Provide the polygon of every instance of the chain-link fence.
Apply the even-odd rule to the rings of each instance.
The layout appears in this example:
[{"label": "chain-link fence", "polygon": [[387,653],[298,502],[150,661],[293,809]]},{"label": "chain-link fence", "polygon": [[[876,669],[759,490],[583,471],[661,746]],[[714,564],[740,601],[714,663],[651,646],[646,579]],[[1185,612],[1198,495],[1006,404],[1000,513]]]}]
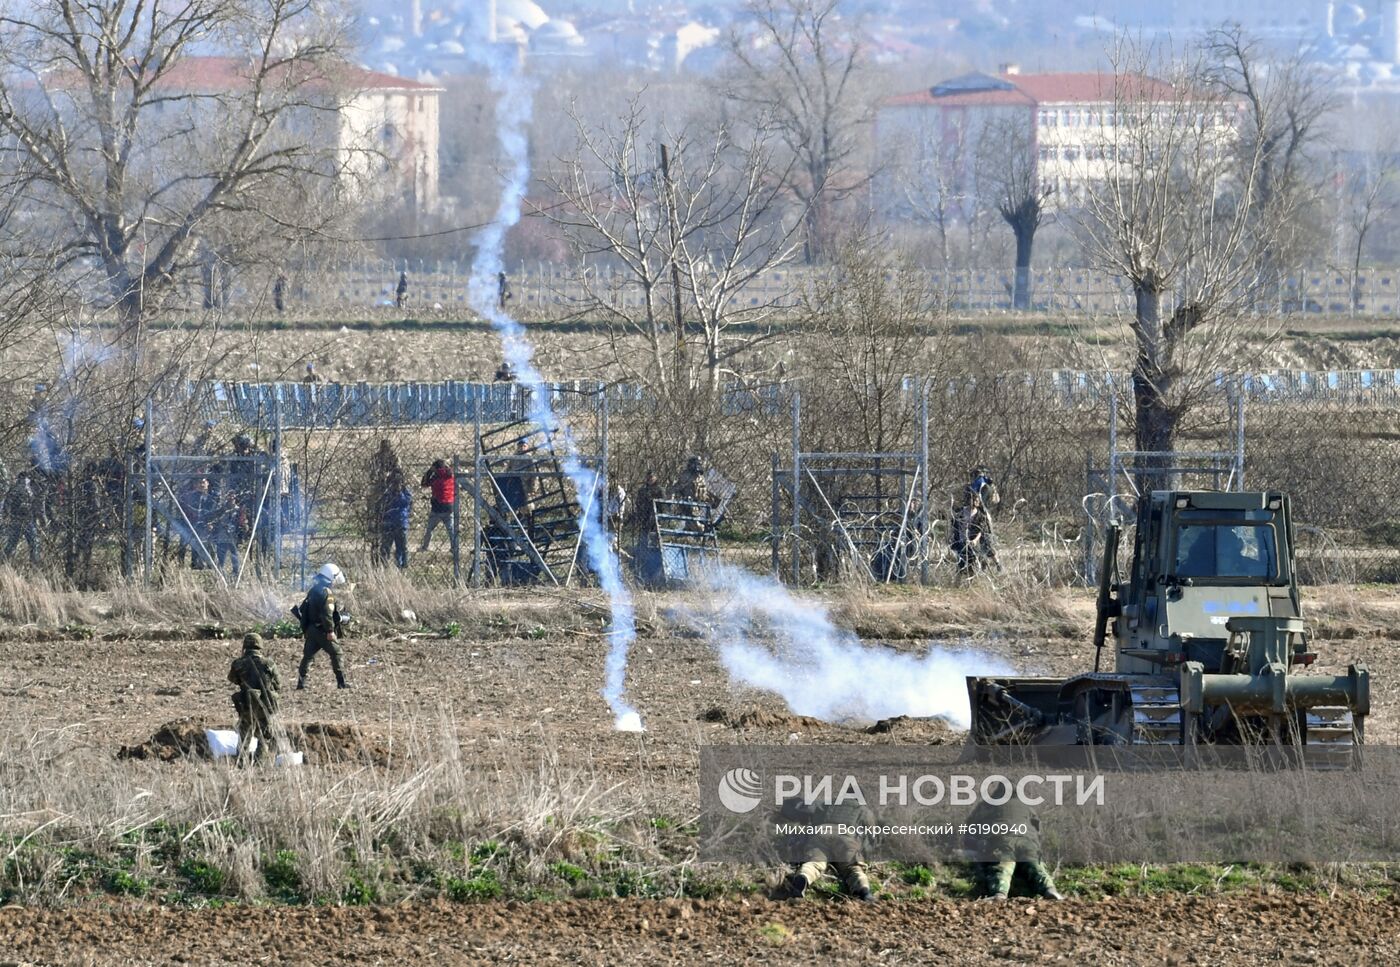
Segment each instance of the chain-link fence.
[{"label": "chain-link fence", "polygon": [[1319,399],[1286,407],[1252,407],[1246,436],[1250,486],[1280,490],[1291,495],[1298,527],[1299,573],[1305,581],[1321,583],[1400,582],[1400,422],[1400,411],[1389,392],[1372,397]]},{"label": "chain-link fence", "polygon": [[[355,569],[398,568],[423,585],[588,581],[576,523],[579,508],[599,506],[630,566],[656,527],[651,501],[686,491],[703,475],[724,558],[801,584],[839,580],[948,582],[960,579],[959,516],[973,478],[988,478],[999,498],[986,519],[1003,572],[1049,585],[1092,577],[1095,527],[1111,495],[1131,494],[1131,397],[1123,374],[1037,371],[904,379],[887,392],[860,396],[789,382],[656,394],[628,385],[557,383],[543,388],[597,482],[582,493],[560,468],[561,443],[528,422],[526,388],[513,383],[359,384],[206,382],[169,387],[135,409],[43,393],[5,398],[14,426],[3,460],[0,550],[14,567],[41,570],[81,586],[101,586],[119,575],[155,579],[175,568],[209,572],[209,580],[235,585],[255,575],[300,583],[327,558]],[[1219,400],[1204,403],[1178,439],[1186,458],[1219,460],[1184,484],[1277,489],[1293,495],[1302,576],[1308,581],[1400,581],[1400,476],[1400,373],[1266,374],[1220,384]]]}]

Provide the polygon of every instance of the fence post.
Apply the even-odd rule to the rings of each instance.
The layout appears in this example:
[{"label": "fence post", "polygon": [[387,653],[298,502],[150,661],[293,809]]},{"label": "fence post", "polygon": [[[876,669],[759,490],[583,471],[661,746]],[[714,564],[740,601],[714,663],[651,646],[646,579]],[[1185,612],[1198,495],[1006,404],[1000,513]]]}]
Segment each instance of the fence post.
[{"label": "fence post", "polygon": [[1110,502],[1116,493],[1118,466],[1118,415],[1117,410],[1118,402],[1116,381],[1110,373],[1109,380],[1109,459],[1107,495]]},{"label": "fence post", "polygon": [[800,514],[801,432],[801,411],[800,388],[794,386],[791,411],[792,476],[791,480],[792,494],[792,555],[791,574],[793,586],[800,586],[801,566],[800,525]]},{"label": "fence post", "polygon": [[920,411],[920,475],[921,509],[919,520],[919,533],[920,575],[921,583],[927,584],[929,579],[928,556],[930,521],[929,505],[931,494],[929,475],[929,380],[925,377],[921,382]]},{"label": "fence post", "polygon": [[460,460],[458,454],[454,453],[452,457],[452,470],[454,483],[452,513],[450,524],[450,545],[452,557],[453,579],[453,588],[460,587],[460,515],[459,511],[460,499],[460,490],[457,482],[460,470]]},{"label": "fence post", "polygon": [[596,383],[599,396],[599,417],[600,429],[599,446],[600,452],[599,456],[601,479],[604,490],[602,499],[604,511],[600,518],[606,523],[606,512],[609,483],[609,447],[610,443],[609,434],[609,411],[606,393],[606,383],[600,380]]},{"label": "fence post", "polygon": [[273,396],[272,411],[274,435],[273,441],[274,477],[274,497],[272,509],[273,552],[273,574],[279,581],[281,577],[282,537],[283,494],[286,483],[283,473],[282,424],[280,398],[280,386],[279,391]]},{"label": "fence post", "polygon": [[[1087,521],[1082,542],[1083,552],[1082,575],[1086,585],[1094,586],[1096,578],[1094,568],[1096,537],[1096,522],[1090,509],[1090,502],[1086,500],[1083,507]],[[1092,453],[1086,448],[1085,455],[1085,477],[1086,493],[1092,492],[1094,474],[1093,470]],[[1111,513],[1111,504],[1112,492],[1108,494],[1110,503],[1106,505]]]},{"label": "fence post", "polygon": [[473,383],[471,387],[472,409],[474,423],[473,444],[473,536],[474,542],[471,572],[471,583],[475,586],[481,586],[481,575],[482,544],[481,525],[483,510],[481,503],[481,427],[482,385]]},{"label": "fence post", "polygon": [[146,584],[151,584],[153,569],[153,499],[152,482],[153,416],[153,402],[149,397],[145,400],[144,419],[144,492],[145,512],[143,532],[143,576]]},{"label": "fence post", "polygon": [[1244,387],[1244,376],[1236,376],[1235,387],[1237,416],[1236,439],[1237,491],[1245,490],[1246,418],[1246,411]]},{"label": "fence post", "polygon": [[780,462],[778,453],[775,449],[771,454],[771,496],[770,517],[771,571],[775,580],[780,578],[780,529],[781,525],[779,477],[780,469]]}]

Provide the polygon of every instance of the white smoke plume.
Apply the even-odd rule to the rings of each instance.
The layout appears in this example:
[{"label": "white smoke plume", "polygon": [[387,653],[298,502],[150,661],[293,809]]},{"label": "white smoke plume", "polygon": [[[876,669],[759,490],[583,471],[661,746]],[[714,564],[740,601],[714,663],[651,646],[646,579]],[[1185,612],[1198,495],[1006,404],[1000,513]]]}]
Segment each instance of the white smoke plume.
[{"label": "white smoke plume", "polygon": [[[864,644],[852,633],[836,626],[817,602],[797,599],[778,582],[727,565],[714,570],[707,590],[709,597],[705,611],[688,616],[709,637],[733,681],[780,695],[793,713],[830,721],[870,721],[897,716],[942,717],[964,729],[971,723],[965,676],[1009,674],[1013,669],[995,658],[970,648],[954,649],[932,646],[919,655]],[[754,641],[760,634],[772,644]]]},{"label": "white smoke plume", "polygon": [[[493,89],[497,96],[497,134],[506,158],[505,183],[495,216],[475,239],[476,250],[468,293],[474,310],[490,321],[502,340],[505,357],[516,370],[518,382],[527,387],[530,420],[553,436],[563,470],[581,496],[595,492],[597,473],[581,464],[576,440],[551,410],[548,389],[533,362],[533,350],[524,327],[499,305],[497,278],[502,269],[505,234],[519,221],[530,174],[527,134],[532,115],[533,93],[528,79],[522,76],[512,57],[495,49],[478,48],[474,53],[489,70]],[[612,547],[601,512],[603,490],[597,488],[598,499],[584,500],[579,522],[580,534],[589,563],[610,600],[609,648],[602,693],[614,715],[615,728],[622,731],[642,731],[641,715],[624,700],[624,681],[628,651],[636,638],[633,600],[622,578],[620,563]]]}]

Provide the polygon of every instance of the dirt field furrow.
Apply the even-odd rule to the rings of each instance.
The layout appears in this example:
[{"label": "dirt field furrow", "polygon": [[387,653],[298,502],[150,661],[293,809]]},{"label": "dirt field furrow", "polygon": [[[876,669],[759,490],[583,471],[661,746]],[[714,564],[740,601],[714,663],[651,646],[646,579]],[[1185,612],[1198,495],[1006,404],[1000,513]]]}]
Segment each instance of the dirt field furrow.
[{"label": "dirt field furrow", "polygon": [[10,962],[45,964],[375,964],[430,962],[442,965],[471,963],[624,965],[675,963],[959,963],[1053,962],[1086,964],[1293,964],[1344,965],[1395,963],[1400,954],[1395,922],[1400,903],[1341,894],[1335,898],[1242,896],[1226,899],[1178,896],[1101,901],[979,903],[909,902],[862,905],[833,901],[604,901],[411,905],[379,909],[263,907],[198,911],[126,906],[58,912],[10,908],[0,911],[0,938]]}]

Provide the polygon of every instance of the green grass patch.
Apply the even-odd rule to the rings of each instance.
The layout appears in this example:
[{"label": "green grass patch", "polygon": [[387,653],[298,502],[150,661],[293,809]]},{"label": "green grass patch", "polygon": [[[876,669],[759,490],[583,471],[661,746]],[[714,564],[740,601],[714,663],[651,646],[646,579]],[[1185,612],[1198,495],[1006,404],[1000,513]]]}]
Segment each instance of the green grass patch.
[{"label": "green grass patch", "polygon": [[179,869],[180,874],[189,884],[189,891],[204,896],[216,896],[224,893],[226,882],[226,876],[222,870],[203,859],[188,858],[181,862]]},{"label": "green grass patch", "polygon": [[927,866],[920,864],[895,863],[892,867],[903,883],[911,886],[926,887],[932,886],[935,882],[934,874]]},{"label": "green grass patch", "polygon": [[504,895],[504,888],[494,870],[486,870],[471,878],[449,877],[444,881],[444,893],[454,902],[470,902],[496,899]]},{"label": "green grass patch", "polygon": [[295,852],[290,850],[280,850],[265,863],[263,870],[264,881],[269,894],[278,899],[288,902],[299,902],[303,900],[301,875],[298,868],[298,858]]},{"label": "green grass patch", "polygon": [[553,875],[572,885],[577,885],[588,878],[588,872],[581,867],[565,861],[559,861],[549,865],[549,870]]}]

